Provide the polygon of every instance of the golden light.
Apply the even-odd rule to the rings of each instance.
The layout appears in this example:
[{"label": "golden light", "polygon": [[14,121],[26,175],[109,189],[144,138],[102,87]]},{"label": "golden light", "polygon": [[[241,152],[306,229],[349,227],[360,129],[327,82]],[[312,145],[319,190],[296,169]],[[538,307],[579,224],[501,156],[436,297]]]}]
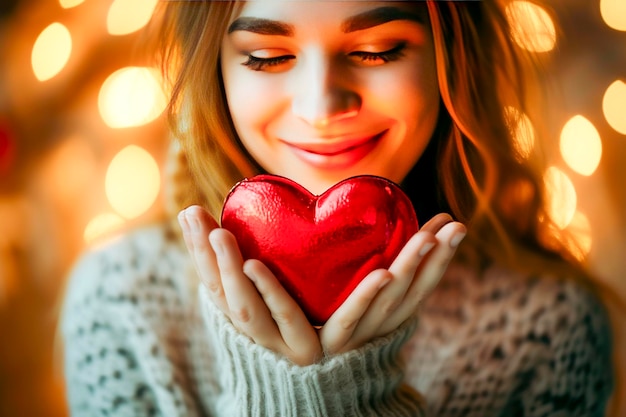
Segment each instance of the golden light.
[{"label": "golden light", "polygon": [[546,52],[551,50],[555,47],[556,39],[556,32],[554,23],[547,11],[538,5],[529,1],[519,0],[514,0],[506,6],[506,16],[512,29],[512,37],[519,46],[527,50],[534,52]]},{"label": "golden light", "polygon": [[589,176],[597,169],[602,155],[602,142],[599,133],[593,124],[587,119],[581,115],[576,115],[569,120],[564,126],[561,132],[560,141],[560,151],[564,160],[571,169],[582,175]]},{"label": "golden light", "polygon": [[603,98],[603,111],[605,118],[610,126],[618,132],[622,134],[626,135],[626,82],[619,80],[615,80],[607,89]]},{"label": "golden light", "polygon": [[544,181],[547,189],[548,205],[547,210],[550,217],[558,228],[563,229],[569,225],[573,218],[577,208],[577,196],[576,191],[570,179],[565,173],[555,166],[550,166],[544,174]]},{"label": "golden light", "polygon": [[124,225],[125,221],[122,217],[114,213],[102,213],[93,218],[87,225],[84,231],[83,236],[85,242],[89,244],[94,242],[99,238],[108,235],[113,232],[120,229]]},{"label": "golden light", "polygon": [[79,5],[83,3],[85,1],[83,0],[59,0],[61,7],[66,9],[74,7]]},{"label": "golden light", "polygon": [[154,120],[162,113],[166,106],[167,100],[162,88],[159,74],[156,69],[144,67],[125,67],[111,74],[104,82],[100,90],[98,98],[98,106],[101,117],[108,126],[114,128],[124,128],[144,125]]},{"label": "golden light", "polygon": [[39,35],[36,40],[33,47],[31,57],[31,64],[36,78],[40,81],[45,81],[54,77],[64,68],[68,61],[72,50],[72,39],[69,31],[62,23],[55,22],[46,27]]},{"label": "golden light", "polygon": [[110,35],[125,35],[139,30],[145,26],[149,21],[159,0],[115,0],[111,5],[107,17],[107,29]]},{"label": "golden light", "polygon": [[133,145],[129,145],[118,153],[111,162],[106,173],[105,184],[106,195],[110,204],[116,212],[128,219],[135,218],[146,212],[154,204],[160,189],[160,173],[158,165],[152,156],[143,148]]},{"label": "golden light", "polygon": [[531,121],[526,115],[515,108],[510,106],[505,108],[505,115],[510,128],[513,134],[514,143],[518,159],[523,160],[528,158],[532,152],[535,144],[535,132]]},{"label": "golden light", "polygon": [[42,165],[44,169],[42,174],[50,190],[54,190],[53,197],[67,204],[75,204],[77,197],[84,195],[85,191],[90,188],[97,177],[96,167],[97,163],[93,149],[89,145],[87,140],[83,137],[76,134],[72,134],[62,140],[60,144],[53,150]]},{"label": "golden light", "polygon": [[616,30],[622,31],[626,31],[626,0],[600,0],[600,9],[601,15],[605,23],[610,27]]},{"label": "golden light", "polygon": [[570,248],[581,262],[590,252],[593,242],[591,232],[591,226],[587,217],[581,211],[576,211],[569,226],[568,224],[567,230],[571,233],[572,237],[575,241],[575,245]]}]

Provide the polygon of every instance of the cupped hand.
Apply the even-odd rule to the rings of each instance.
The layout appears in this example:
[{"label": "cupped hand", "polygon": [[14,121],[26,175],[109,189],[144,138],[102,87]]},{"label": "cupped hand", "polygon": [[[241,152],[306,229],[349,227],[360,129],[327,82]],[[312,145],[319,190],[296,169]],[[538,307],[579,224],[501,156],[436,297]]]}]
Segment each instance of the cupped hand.
[{"label": "cupped hand", "polygon": [[420,229],[406,244],[389,268],[374,271],[368,275],[323,326],[319,333],[321,343],[326,354],[338,353],[357,348],[376,337],[383,336],[393,331],[416,312],[421,301],[436,285],[444,273],[459,244],[466,234],[466,229],[463,224],[456,222],[447,214],[442,213],[435,216]]},{"label": "cupped hand", "polygon": [[178,217],[186,245],[193,259],[196,269],[212,300],[217,306],[231,321],[238,330],[249,337],[256,343],[285,356],[295,363],[301,365],[307,365],[319,361],[323,354],[322,348],[316,330],[311,326],[302,310],[270,271],[260,262],[256,260],[243,261],[236,239],[229,231],[219,228],[218,224],[205,210],[198,206],[192,206],[182,211]]},{"label": "cupped hand", "polygon": [[225,229],[221,229],[212,217],[198,205],[182,210],[179,217],[186,245],[193,259],[196,269],[212,300],[223,313],[228,316],[235,327],[258,344],[283,355],[298,365],[308,365],[318,361],[325,355],[339,353],[357,348],[375,338],[390,333],[415,313],[421,300],[438,282],[466,232],[465,227],[446,214],[437,215],[427,223],[410,239],[389,268],[373,271],[362,281],[348,298],[319,330],[312,327],[301,309],[268,268],[257,260],[243,261],[235,237]]}]

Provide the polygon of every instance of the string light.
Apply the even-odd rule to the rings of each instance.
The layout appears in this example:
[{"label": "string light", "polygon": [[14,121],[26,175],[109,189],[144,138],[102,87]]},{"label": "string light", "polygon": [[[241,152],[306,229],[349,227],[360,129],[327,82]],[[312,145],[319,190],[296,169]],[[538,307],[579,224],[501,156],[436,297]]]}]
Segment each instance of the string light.
[{"label": "string light", "polygon": [[141,126],[154,120],[162,113],[166,106],[166,97],[161,86],[158,72],[154,69],[145,67],[126,67],[115,72],[106,79],[99,92],[98,105],[101,117],[108,126],[114,128],[123,128]]},{"label": "string light", "polygon": [[130,219],[135,218],[145,213],[154,203],[159,193],[160,187],[160,173],[158,165],[152,156],[143,148],[133,145],[129,145],[120,151],[112,160],[108,168],[105,179],[105,187],[107,199],[116,212],[125,218]]},{"label": "string light", "polygon": [[591,225],[586,215],[580,211],[576,211],[567,229],[571,234],[576,243],[575,247],[570,247],[577,258],[582,261],[590,253],[593,241],[591,231]]},{"label": "string light", "polygon": [[59,0],[60,6],[66,9],[67,9],[75,7],[83,3],[85,1],[83,0]]},{"label": "string light", "polygon": [[566,228],[573,218],[577,208],[577,196],[576,191],[572,182],[564,172],[555,166],[550,166],[544,174],[544,180],[548,196],[548,205],[547,210],[550,217],[558,228],[562,229]]},{"label": "string light", "polygon": [[506,16],[512,29],[512,37],[519,46],[527,50],[534,52],[546,52],[551,50],[555,47],[556,39],[556,32],[554,23],[552,19],[545,9],[529,1],[516,0],[509,3],[506,7]]},{"label": "string light", "polygon": [[58,201],[68,204],[73,204],[77,196],[82,196],[86,190],[90,188],[95,181],[98,181],[98,173],[96,169],[97,163],[93,149],[88,145],[88,141],[82,136],[77,134],[72,134],[63,139],[58,147],[57,147],[47,156],[42,165],[45,170],[43,176],[51,190],[55,190],[54,195]]},{"label": "string light", "polygon": [[616,30],[622,31],[626,31],[626,0],[600,0],[600,9],[601,15],[605,23],[610,27]]},{"label": "string light", "polygon": [[32,68],[36,78],[40,81],[45,81],[54,77],[64,68],[68,61],[72,50],[72,40],[70,32],[65,26],[58,22],[54,22],[47,27],[40,33],[35,42],[32,50],[31,59]]},{"label": "string light", "polygon": [[114,213],[106,212],[108,213],[103,213],[96,216],[88,223],[84,231],[83,236],[84,239],[87,244],[91,244],[103,236],[109,235],[113,232],[120,229],[124,225],[125,221],[122,217]]},{"label": "string light", "polygon": [[145,26],[149,21],[159,0],[115,0],[111,5],[107,17],[107,29],[110,35],[125,35],[139,30]]},{"label": "string light", "polygon": [[560,149],[561,155],[569,167],[576,172],[582,175],[588,176],[594,173],[600,163],[602,152],[602,142],[599,134],[594,125],[587,119],[581,115],[576,115],[569,120],[564,126],[561,132],[560,141]]},{"label": "string light", "polygon": [[514,143],[518,160],[524,160],[528,158],[534,149],[535,141],[535,130],[528,116],[513,107],[509,106],[505,108],[505,116],[513,135]]},{"label": "string light", "polygon": [[620,80],[615,80],[607,89],[604,95],[602,105],[604,115],[607,122],[613,129],[622,134],[626,135],[626,83]]}]

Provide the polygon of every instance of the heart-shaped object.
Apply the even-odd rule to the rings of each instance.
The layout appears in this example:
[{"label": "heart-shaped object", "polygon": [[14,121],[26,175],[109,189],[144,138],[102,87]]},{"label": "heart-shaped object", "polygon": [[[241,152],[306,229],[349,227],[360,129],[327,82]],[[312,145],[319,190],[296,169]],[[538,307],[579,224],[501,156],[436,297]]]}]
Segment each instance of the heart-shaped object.
[{"label": "heart-shaped object", "polygon": [[397,185],[386,179],[374,176],[358,176],[341,181],[319,196],[314,195],[300,185],[286,178],[272,175],[259,175],[240,182],[231,190],[224,203],[221,220],[222,227],[234,233],[244,259],[259,259],[272,271],[303,310],[312,324],[322,326],[367,274],[378,268],[388,268],[408,240],[419,228],[411,201]]}]

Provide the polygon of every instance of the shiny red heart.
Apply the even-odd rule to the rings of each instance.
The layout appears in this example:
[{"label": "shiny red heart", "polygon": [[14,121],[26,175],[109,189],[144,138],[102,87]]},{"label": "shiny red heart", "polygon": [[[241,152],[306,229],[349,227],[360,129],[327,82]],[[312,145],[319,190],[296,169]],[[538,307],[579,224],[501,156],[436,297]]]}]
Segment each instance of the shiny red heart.
[{"label": "shiny red heart", "polygon": [[335,185],[320,196],[315,196],[300,185],[286,178],[270,175],[261,175],[239,182],[227,196],[223,209],[221,225],[235,235],[244,259],[259,259],[272,271],[303,310],[312,324],[322,325],[369,272],[379,268],[388,268],[407,241],[419,228],[411,201],[397,185],[383,178],[374,176],[358,176],[347,179]]}]

